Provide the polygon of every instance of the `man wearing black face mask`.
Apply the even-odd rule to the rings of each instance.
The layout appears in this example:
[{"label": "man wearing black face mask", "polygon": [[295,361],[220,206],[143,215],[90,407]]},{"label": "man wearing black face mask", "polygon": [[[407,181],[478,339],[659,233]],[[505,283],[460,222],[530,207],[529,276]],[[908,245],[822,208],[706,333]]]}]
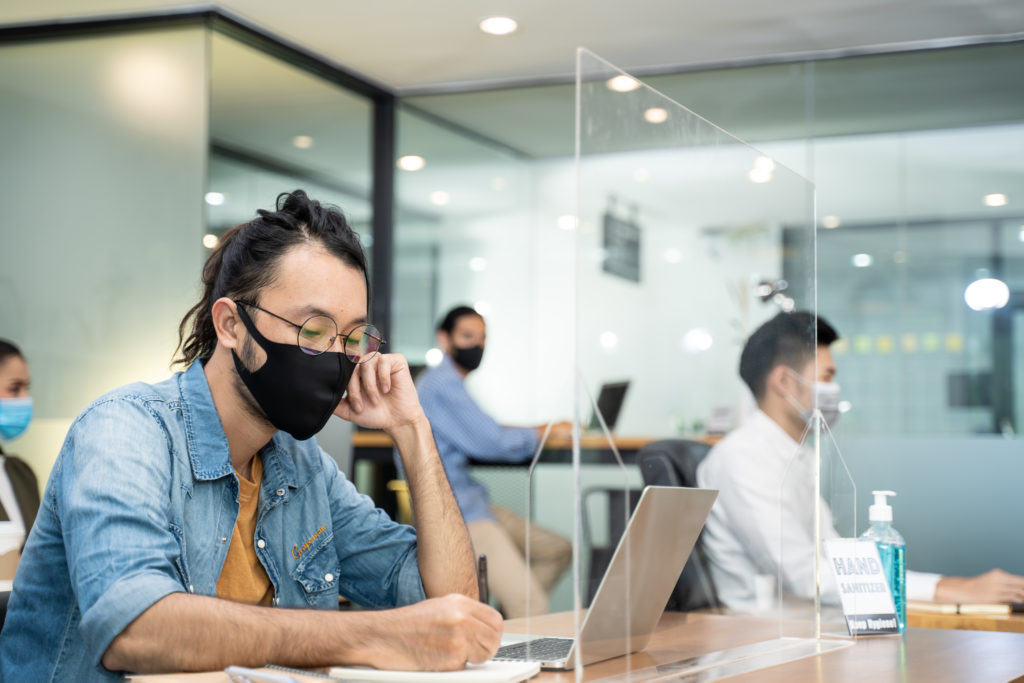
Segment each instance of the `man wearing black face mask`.
[{"label": "man wearing black face mask", "polygon": [[[431,423],[445,469],[471,537],[475,552],[487,555],[489,588],[508,618],[548,612],[548,593],[571,561],[571,543],[552,531],[531,524],[529,553],[532,567],[528,570],[524,560],[527,521],[509,509],[490,505],[486,488],[469,474],[470,460],[515,463],[528,461],[534,454],[545,427],[529,428],[503,427],[481,410],[464,386],[464,378],[481,364],[486,340],[486,326],[482,317],[472,308],[460,306],[449,311],[438,327],[437,340],[445,355],[440,365],[425,372],[417,383],[424,411]],[[560,435],[569,435],[569,423],[559,423],[552,429]],[[530,584],[528,602],[526,587],[527,580]]]},{"label": "man wearing black face mask", "polygon": [[[363,664],[385,668],[444,670],[486,660],[497,650],[502,627],[500,614],[478,601],[473,551],[403,357],[381,353],[382,334],[366,321],[369,300],[364,253],[343,215],[297,191],[277,198],[279,207],[227,232],[204,266],[204,295],[181,322],[182,358],[186,370],[159,384],[138,383],[113,391],[90,405],[73,423],[53,471],[15,581],[0,651],[0,680],[108,680],[119,671],[146,672],[222,669],[227,666]],[[394,523],[356,491],[312,437],[332,415],[389,433],[401,454],[417,515],[417,529]],[[367,607],[397,609],[338,612],[339,594]]]}]

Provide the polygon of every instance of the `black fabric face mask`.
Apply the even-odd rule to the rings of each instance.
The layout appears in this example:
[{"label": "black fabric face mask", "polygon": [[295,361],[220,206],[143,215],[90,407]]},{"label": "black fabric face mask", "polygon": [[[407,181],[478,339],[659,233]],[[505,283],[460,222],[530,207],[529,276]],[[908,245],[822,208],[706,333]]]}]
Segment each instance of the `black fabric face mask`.
[{"label": "black fabric face mask", "polygon": [[234,365],[243,382],[272,425],[277,429],[286,432],[298,440],[307,440],[322,429],[341,400],[356,366],[344,353],[326,352],[316,355],[306,354],[296,343],[286,344],[269,341],[259,332],[243,307],[238,305],[239,316],[249,333],[266,354],[266,362],[258,369],[250,372],[232,350]]},{"label": "black fabric face mask", "polygon": [[484,351],[484,346],[477,345],[472,347],[464,348],[453,348],[452,358],[455,363],[467,371],[472,371],[478,368],[481,363]]}]

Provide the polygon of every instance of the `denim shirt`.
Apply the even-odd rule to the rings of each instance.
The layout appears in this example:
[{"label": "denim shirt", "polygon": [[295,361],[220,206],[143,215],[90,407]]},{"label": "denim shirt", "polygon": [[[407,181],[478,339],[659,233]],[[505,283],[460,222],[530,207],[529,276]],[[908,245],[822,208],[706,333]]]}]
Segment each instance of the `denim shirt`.
[{"label": "denim shirt", "polygon": [[[177,592],[214,596],[238,512],[238,485],[225,436],[200,362],[156,385],[136,383],[111,392],[86,408],[72,424],[46,487],[42,504],[19,565],[0,644],[0,681],[91,681],[118,677],[99,662],[113,639],[142,612],[166,595]],[[279,431],[261,451],[264,466],[255,534],[256,552],[274,588],[273,606],[337,610],[339,593],[366,607],[399,606],[425,598],[418,567],[414,529],[395,523],[355,489],[313,439],[300,442]]]}]

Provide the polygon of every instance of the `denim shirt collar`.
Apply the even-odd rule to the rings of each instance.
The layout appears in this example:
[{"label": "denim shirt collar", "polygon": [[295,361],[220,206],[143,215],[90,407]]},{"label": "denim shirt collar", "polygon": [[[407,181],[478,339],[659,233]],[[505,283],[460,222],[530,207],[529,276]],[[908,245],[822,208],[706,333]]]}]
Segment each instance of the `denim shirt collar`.
[{"label": "denim shirt collar", "polygon": [[[234,474],[229,447],[209,386],[202,363],[197,360],[184,372],[179,375],[179,387],[182,403],[182,411],[187,431],[188,452],[194,478],[198,480],[213,480]],[[261,449],[266,482],[275,487],[282,485],[296,488],[296,467],[290,451],[279,442],[292,437],[276,431],[269,443]]]}]

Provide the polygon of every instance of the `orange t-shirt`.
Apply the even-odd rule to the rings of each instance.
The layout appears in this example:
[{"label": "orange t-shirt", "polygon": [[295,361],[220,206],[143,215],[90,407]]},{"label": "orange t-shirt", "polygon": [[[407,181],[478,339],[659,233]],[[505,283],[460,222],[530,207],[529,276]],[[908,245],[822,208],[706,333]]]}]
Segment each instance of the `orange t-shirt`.
[{"label": "orange t-shirt", "polygon": [[239,484],[239,511],[224,564],[217,582],[217,595],[221,598],[243,603],[267,605],[272,604],[274,592],[267,573],[256,554],[254,539],[262,471],[261,457],[258,453],[252,461],[250,481],[236,472]]}]

